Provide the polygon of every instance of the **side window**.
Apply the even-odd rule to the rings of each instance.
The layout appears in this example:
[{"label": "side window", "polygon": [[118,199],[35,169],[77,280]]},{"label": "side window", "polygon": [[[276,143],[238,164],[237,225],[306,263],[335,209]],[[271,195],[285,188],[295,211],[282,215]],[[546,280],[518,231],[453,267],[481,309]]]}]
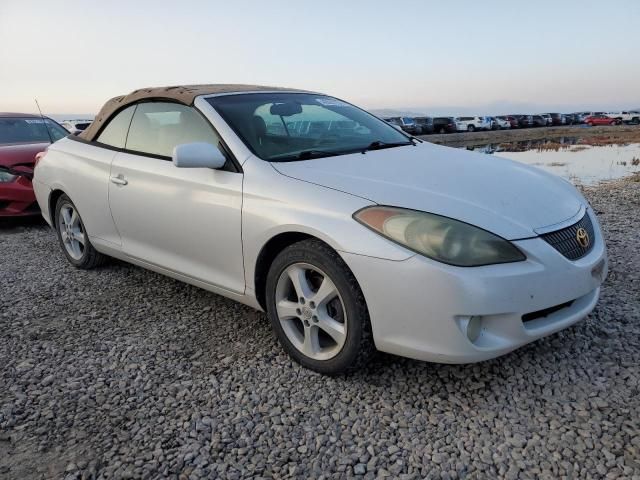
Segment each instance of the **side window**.
[{"label": "side window", "polygon": [[117,114],[116,116],[111,118],[109,122],[96,139],[97,142],[107,145],[120,148],[124,148],[128,131],[136,106],[130,106]]},{"label": "side window", "polygon": [[174,147],[181,144],[196,142],[206,142],[218,147],[219,139],[211,127],[200,113],[190,107],[178,104],[161,102],[138,103],[130,128],[126,144],[127,150],[156,155],[171,157]]}]

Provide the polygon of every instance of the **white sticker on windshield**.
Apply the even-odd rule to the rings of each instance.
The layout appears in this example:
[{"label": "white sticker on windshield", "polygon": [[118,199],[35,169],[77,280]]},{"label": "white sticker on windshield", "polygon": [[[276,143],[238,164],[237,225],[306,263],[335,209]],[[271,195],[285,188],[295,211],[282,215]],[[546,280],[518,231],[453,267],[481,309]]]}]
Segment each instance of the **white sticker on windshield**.
[{"label": "white sticker on windshield", "polygon": [[31,124],[38,124],[43,123],[45,122],[41,119],[25,119],[25,122]]},{"label": "white sticker on windshield", "polygon": [[325,98],[317,98],[316,101],[320,104],[324,106],[337,106],[341,107],[348,106],[348,104],[344,102],[337,99],[328,97],[323,97]]}]

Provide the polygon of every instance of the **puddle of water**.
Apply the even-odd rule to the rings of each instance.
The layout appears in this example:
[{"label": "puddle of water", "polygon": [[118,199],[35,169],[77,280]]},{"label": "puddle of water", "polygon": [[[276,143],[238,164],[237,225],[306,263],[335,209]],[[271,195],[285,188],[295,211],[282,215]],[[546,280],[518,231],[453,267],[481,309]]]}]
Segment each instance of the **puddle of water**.
[{"label": "puddle of water", "polygon": [[470,146],[465,148],[473,151],[495,155],[532,165],[568,179],[575,184],[592,185],[604,180],[610,180],[624,177],[640,171],[640,143],[609,143],[600,139],[583,139],[568,137],[549,140],[537,140]]}]

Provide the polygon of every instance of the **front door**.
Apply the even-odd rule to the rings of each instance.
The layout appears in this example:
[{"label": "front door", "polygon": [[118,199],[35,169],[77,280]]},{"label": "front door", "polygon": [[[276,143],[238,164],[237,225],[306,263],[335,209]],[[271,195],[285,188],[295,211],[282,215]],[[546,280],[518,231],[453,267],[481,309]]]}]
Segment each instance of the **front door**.
[{"label": "front door", "polygon": [[120,234],[124,253],[131,257],[237,293],[243,293],[245,288],[241,236],[242,174],[232,171],[197,168],[176,168],[169,158],[175,145],[197,141],[207,141],[217,146],[219,140],[213,130],[200,113],[189,107],[176,104],[155,102],[138,104],[127,136],[126,151],[118,153],[112,162],[109,189],[109,202],[114,220]]}]

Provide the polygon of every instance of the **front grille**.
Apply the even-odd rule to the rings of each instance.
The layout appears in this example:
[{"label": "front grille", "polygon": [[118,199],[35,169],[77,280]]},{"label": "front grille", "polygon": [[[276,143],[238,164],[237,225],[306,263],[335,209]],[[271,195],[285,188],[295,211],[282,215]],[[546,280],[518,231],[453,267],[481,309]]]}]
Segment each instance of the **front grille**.
[{"label": "front grille", "polygon": [[526,323],[527,322],[538,319],[539,318],[543,318],[572,305],[573,301],[569,301],[562,304],[551,307],[541,310],[524,314],[522,317],[522,321]]},{"label": "front grille", "polygon": [[[541,237],[567,258],[571,260],[576,260],[586,255],[593,247],[595,241],[595,237],[593,225],[588,213],[585,213],[581,220],[569,227],[542,235]],[[578,242],[577,233],[580,228],[586,230],[589,240],[588,244],[585,248]]]}]

